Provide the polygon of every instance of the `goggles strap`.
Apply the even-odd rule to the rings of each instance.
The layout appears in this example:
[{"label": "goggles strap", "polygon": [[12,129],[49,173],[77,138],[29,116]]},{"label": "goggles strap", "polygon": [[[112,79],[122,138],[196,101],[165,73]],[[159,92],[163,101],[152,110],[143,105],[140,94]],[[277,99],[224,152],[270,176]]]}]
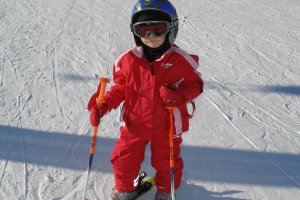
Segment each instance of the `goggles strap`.
[{"label": "goggles strap", "polygon": [[173,28],[179,25],[178,19],[175,19],[177,20],[167,23],[169,24],[169,28]]}]

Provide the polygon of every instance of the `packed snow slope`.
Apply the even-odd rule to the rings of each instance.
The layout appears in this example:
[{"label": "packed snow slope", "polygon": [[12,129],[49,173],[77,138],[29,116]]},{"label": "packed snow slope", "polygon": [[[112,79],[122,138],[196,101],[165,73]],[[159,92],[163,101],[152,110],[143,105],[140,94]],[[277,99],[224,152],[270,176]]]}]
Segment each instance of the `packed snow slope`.
[{"label": "packed snow slope", "polygon": [[[261,200],[300,200],[300,13],[300,0],[193,0],[185,1],[173,0],[179,14],[180,30],[176,44],[189,52],[200,56],[200,68],[205,84],[204,94],[196,100],[197,109],[191,122],[191,130],[183,136],[182,156],[185,162],[184,174],[181,187],[177,193],[177,200],[240,200],[244,199]],[[90,0],[0,0],[0,200],[80,200],[83,193],[92,132],[85,109],[87,101],[98,85],[98,77],[111,77],[113,64],[118,55],[135,44],[129,28],[131,10],[135,1],[127,0],[102,1]],[[89,199],[107,200],[114,183],[109,159],[121,125],[118,109],[107,115],[101,122],[92,169],[88,192]],[[150,161],[150,152],[148,148],[142,169],[154,174]],[[143,198],[153,200],[154,191]]]}]

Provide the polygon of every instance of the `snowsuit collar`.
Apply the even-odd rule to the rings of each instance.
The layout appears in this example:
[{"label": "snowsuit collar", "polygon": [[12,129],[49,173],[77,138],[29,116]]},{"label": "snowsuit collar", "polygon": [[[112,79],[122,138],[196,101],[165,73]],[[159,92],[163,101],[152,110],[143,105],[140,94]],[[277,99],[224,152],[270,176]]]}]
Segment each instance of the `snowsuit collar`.
[{"label": "snowsuit collar", "polygon": [[164,43],[160,46],[156,48],[151,48],[142,43],[143,51],[143,52],[145,56],[149,62],[153,62],[155,60],[160,58],[165,52],[169,50],[171,46],[168,41],[167,38]]},{"label": "snowsuit collar", "polygon": [[[144,66],[148,66],[150,62],[147,59],[144,53],[143,48],[142,46],[136,46],[132,48],[129,53],[136,59],[139,63],[140,64]],[[166,59],[171,56],[174,51],[174,48],[178,46],[175,45],[172,45],[161,57],[151,62],[160,62]]]}]

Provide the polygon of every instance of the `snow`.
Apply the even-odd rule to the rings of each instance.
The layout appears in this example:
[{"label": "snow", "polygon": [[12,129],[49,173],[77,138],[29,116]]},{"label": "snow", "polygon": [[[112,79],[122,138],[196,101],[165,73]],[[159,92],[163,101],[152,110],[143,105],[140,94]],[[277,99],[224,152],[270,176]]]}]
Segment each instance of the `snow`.
[{"label": "snow", "polygon": [[[180,19],[180,31],[176,42],[181,48],[200,56],[200,71],[205,82],[204,94],[196,100],[197,109],[191,122],[191,130],[183,136],[182,156],[185,162],[184,174],[181,188],[177,191],[177,199],[206,200],[222,199],[227,200],[239,199],[272,200],[298,200],[300,195],[300,38],[300,1],[296,0],[214,0],[210,1],[198,0],[182,1],[174,0]],[[83,194],[92,132],[85,109],[87,101],[97,86],[99,77],[112,77],[112,65],[119,54],[133,46],[134,42],[129,27],[130,15],[134,2],[127,0],[118,1],[72,0],[29,0],[25,1],[4,0],[0,1],[0,200],[28,199],[79,200]],[[119,133],[118,129],[122,123],[119,118],[120,110],[115,110],[105,117],[100,125],[88,192],[88,199],[107,199],[114,183],[110,161],[110,155]],[[155,173],[151,166],[149,149],[147,149],[145,161],[142,168],[151,174]],[[143,198],[153,200],[154,190]]]}]

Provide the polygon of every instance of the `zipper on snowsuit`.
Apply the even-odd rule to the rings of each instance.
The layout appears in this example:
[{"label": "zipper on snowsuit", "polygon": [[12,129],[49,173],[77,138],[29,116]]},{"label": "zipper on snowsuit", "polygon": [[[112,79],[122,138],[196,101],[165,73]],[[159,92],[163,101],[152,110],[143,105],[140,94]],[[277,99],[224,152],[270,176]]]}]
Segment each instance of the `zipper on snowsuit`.
[{"label": "zipper on snowsuit", "polygon": [[150,64],[151,75],[153,76],[155,74],[154,69],[152,62]]}]

